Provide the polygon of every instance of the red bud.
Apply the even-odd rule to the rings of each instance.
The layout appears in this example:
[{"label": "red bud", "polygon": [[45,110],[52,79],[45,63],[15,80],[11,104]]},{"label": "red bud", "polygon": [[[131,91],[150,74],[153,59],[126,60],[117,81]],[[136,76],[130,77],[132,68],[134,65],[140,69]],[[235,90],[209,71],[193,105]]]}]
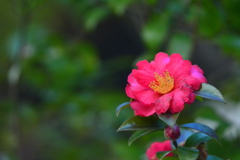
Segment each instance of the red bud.
[{"label": "red bud", "polygon": [[172,128],[169,126],[166,127],[164,131],[164,134],[167,139],[171,140],[175,140],[179,138],[181,133],[180,134],[180,129],[179,128],[176,124],[172,127],[174,128]]}]

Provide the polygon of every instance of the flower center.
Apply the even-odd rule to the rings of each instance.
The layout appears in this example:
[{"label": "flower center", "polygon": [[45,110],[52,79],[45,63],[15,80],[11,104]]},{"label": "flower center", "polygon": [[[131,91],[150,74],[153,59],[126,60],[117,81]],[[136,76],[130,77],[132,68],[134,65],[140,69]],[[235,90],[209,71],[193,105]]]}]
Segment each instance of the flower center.
[{"label": "flower center", "polygon": [[149,87],[155,91],[161,94],[165,94],[171,91],[174,87],[174,80],[172,76],[170,76],[168,71],[165,71],[163,75],[165,76],[162,76],[158,74],[159,73],[154,72],[155,76],[154,75],[155,80],[151,82],[150,81]]}]

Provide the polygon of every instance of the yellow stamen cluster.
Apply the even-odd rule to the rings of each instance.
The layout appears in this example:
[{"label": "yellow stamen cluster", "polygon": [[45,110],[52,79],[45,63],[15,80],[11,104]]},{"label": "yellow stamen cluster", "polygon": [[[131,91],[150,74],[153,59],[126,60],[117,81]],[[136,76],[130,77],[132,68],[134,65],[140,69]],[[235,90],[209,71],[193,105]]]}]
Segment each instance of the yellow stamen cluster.
[{"label": "yellow stamen cluster", "polygon": [[150,81],[149,87],[155,91],[161,94],[165,94],[171,91],[174,87],[174,80],[172,76],[170,76],[168,71],[164,72],[163,76],[162,76],[155,72],[155,77],[154,75],[155,80],[151,82]]}]

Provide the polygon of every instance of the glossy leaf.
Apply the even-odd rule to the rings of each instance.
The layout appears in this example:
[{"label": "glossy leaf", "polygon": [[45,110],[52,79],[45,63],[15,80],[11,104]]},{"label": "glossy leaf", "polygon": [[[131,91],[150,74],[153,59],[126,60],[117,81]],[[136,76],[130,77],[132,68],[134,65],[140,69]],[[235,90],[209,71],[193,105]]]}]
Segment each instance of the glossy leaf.
[{"label": "glossy leaf", "polygon": [[205,142],[213,138],[211,138],[211,137],[201,132],[197,132],[193,134],[186,140],[185,147],[194,147],[203,142]]},{"label": "glossy leaf", "polygon": [[128,141],[128,145],[130,146],[134,141],[143,136],[150,133],[157,131],[159,129],[154,129],[152,130],[141,130],[137,131],[133,134],[131,136]]},{"label": "glossy leaf", "polygon": [[153,129],[157,130],[164,129],[166,125],[162,121],[157,118],[150,116],[152,117],[147,117],[135,116],[128,119],[121,125],[117,131],[129,131],[146,130],[153,130]]},{"label": "glossy leaf", "polygon": [[207,126],[203,124],[197,123],[189,123],[185,124],[178,126],[184,128],[189,128],[194,129],[201,132],[206,134],[213,138],[214,139],[220,144],[219,139],[214,130]]},{"label": "glossy leaf", "polygon": [[166,113],[164,113],[157,116],[168,125],[172,127],[173,127],[176,122],[177,119],[180,113],[181,112],[174,114],[172,114],[168,112]]},{"label": "glossy leaf", "polygon": [[206,83],[202,83],[201,86],[200,90],[199,90],[195,92],[194,93],[198,96],[208,99],[218,101],[225,103],[226,103],[221,93],[218,89],[211,85]]},{"label": "glossy leaf", "polygon": [[125,108],[130,106],[130,102],[125,102],[121,104],[117,107],[116,112],[116,116],[118,116],[121,110]]},{"label": "glossy leaf", "polygon": [[198,101],[203,101],[203,98],[199,96],[196,96],[196,99],[200,100]]},{"label": "glossy leaf", "polygon": [[157,152],[157,154],[156,154],[159,160],[162,160],[167,154],[171,152],[172,151],[159,151],[161,152]]},{"label": "glossy leaf", "polygon": [[196,160],[198,156],[199,153],[197,152],[200,152],[196,149],[188,148],[179,146],[177,150],[178,151],[178,155],[180,160]]},{"label": "glossy leaf", "polygon": [[205,160],[223,160],[223,159],[213,155],[208,155],[207,159]]},{"label": "glossy leaf", "polygon": [[164,157],[164,159],[162,160],[179,160],[179,158],[177,157]]}]

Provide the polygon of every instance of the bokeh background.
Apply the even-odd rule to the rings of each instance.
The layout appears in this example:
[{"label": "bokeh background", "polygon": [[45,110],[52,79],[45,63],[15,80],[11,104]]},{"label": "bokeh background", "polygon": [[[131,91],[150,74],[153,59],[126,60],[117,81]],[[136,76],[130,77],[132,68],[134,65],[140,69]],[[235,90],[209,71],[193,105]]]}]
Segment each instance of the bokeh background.
[{"label": "bokeh background", "polygon": [[146,160],[145,151],[151,142],[164,140],[160,131],[141,137],[129,147],[127,143],[128,137],[133,133],[127,132],[115,132],[123,121],[133,115],[133,111],[129,108],[123,110],[117,118],[115,110],[119,104],[130,100],[125,94],[125,88],[127,77],[137,61],[145,59],[152,60],[157,52],[163,51],[170,54],[179,53],[185,58],[200,66],[204,71],[209,83],[217,87],[222,93],[228,103],[227,105],[206,100],[202,102],[196,100],[192,105],[185,107],[179,118],[179,124],[195,121],[207,124],[215,129],[221,140],[222,147],[212,140],[208,144],[209,153],[227,159],[235,160],[240,158],[240,118],[240,105],[239,101],[240,87],[240,0],[234,0],[0,0],[0,47],[1,51],[0,58],[0,160],[136,160]]}]

